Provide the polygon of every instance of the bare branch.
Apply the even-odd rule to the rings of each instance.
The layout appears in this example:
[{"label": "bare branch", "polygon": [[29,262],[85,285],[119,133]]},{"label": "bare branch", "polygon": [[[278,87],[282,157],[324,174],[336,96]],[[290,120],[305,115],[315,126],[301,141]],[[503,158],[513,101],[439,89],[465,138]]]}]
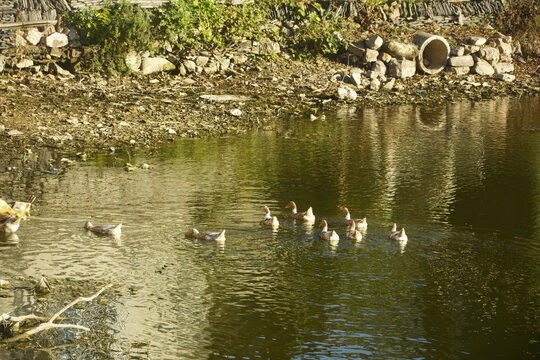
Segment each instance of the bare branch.
[{"label": "bare branch", "polygon": [[[70,324],[55,324],[53,323],[60,315],[71,307],[80,302],[87,302],[91,301],[101,294],[105,290],[114,284],[108,284],[93,295],[89,297],[80,297],[70,303],[56,313],[46,322],[42,323],[35,327],[21,334],[8,338],[0,340],[0,342],[14,342],[26,338],[39,332],[53,328],[71,328],[88,331],[91,329],[80,325]],[[14,322],[32,319],[42,320],[48,318],[38,317],[32,314],[15,318],[3,313],[1,317]],[[7,315],[7,318],[4,316]]]}]

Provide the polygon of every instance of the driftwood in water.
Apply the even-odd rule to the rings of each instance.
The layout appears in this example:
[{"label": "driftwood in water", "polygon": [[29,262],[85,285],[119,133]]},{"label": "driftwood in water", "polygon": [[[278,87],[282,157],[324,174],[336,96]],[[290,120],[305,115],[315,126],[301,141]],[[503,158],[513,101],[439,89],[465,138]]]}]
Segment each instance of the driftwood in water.
[{"label": "driftwood in water", "polygon": [[25,339],[39,332],[54,328],[71,328],[89,331],[90,329],[84,326],[73,324],[55,324],[54,321],[64,312],[79,302],[87,302],[91,301],[102,293],[103,291],[112,286],[112,284],[108,284],[90,297],[80,297],[71,302],[64,307],[50,318],[37,316],[32,314],[15,317],[5,314],[0,315],[0,322],[4,328],[18,329],[20,323],[30,320],[46,321],[20,334],[14,335],[0,340],[0,342],[13,342]]}]

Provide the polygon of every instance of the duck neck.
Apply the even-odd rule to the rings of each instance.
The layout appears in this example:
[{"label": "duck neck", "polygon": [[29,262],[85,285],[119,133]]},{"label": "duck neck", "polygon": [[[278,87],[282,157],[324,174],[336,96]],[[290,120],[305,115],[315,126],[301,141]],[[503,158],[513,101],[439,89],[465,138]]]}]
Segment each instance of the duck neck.
[{"label": "duck neck", "polygon": [[351,217],[349,212],[347,212],[345,216],[345,220],[351,220]]}]

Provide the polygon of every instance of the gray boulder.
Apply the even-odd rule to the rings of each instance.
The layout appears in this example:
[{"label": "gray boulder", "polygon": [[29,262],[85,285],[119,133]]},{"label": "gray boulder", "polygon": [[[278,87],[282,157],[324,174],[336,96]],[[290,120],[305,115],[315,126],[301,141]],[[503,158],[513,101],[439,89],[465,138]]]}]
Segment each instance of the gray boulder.
[{"label": "gray boulder", "polygon": [[392,59],[388,64],[388,69],[387,74],[392,77],[404,79],[405,78],[412,77],[416,72],[416,64],[414,61],[405,59],[403,60]]},{"label": "gray boulder", "polygon": [[342,85],[338,88],[337,93],[338,98],[342,100],[349,100],[353,101],[357,99],[357,94],[354,90],[347,86]]},{"label": "gray boulder", "polygon": [[46,37],[46,46],[49,47],[62,47],[68,45],[68,38],[66,34],[60,33],[54,33]]},{"label": "gray boulder", "polygon": [[272,41],[268,39],[263,39],[259,41],[259,54],[262,55],[271,55],[280,53],[280,47],[279,43]]},{"label": "gray boulder", "polygon": [[472,56],[470,55],[464,55],[462,56],[458,56],[450,57],[448,61],[449,65],[455,67],[470,67],[474,65],[474,60]]},{"label": "gray boulder", "polygon": [[378,35],[374,35],[367,40],[366,39],[366,44],[370,49],[377,50],[383,45],[383,38]]},{"label": "gray boulder", "polygon": [[492,76],[495,72],[495,71],[491,65],[485,60],[480,58],[478,58],[473,68],[472,68],[475,73],[479,75]]},{"label": "gray boulder", "polygon": [[473,45],[480,46],[485,44],[487,40],[485,39],[487,38],[476,36],[470,36],[467,40],[467,42],[471,45]]},{"label": "gray boulder", "polygon": [[459,76],[468,74],[470,71],[470,67],[452,67],[451,66],[450,71]]},{"label": "gray boulder", "polygon": [[360,87],[361,87],[362,83],[362,76],[363,72],[362,69],[358,68],[352,68],[350,71],[350,77],[351,81],[355,86]]},{"label": "gray boulder", "polygon": [[511,72],[515,71],[514,70],[514,65],[511,63],[499,62],[493,66],[496,74],[501,74]]},{"label": "gray boulder", "polygon": [[188,73],[192,73],[196,72],[196,70],[197,66],[195,62],[191,60],[185,60],[184,59],[183,64],[185,68]]},{"label": "gray boulder", "polygon": [[31,45],[36,45],[40,42],[43,35],[42,33],[35,28],[30,28],[32,29],[29,29],[27,34],[26,39]]},{"label": "gray boulder", "polygon": [[380,60],[378,60],[372,64],[371,71],[376,74],[378,75],[382,75],[386,74],[386,70],[387,70],[386,66],[384,62]]},{"label": "gray boulder", "polygon": [[478,53],[480,57],[487,61],[491,62],[495,62],[499,61],[500,57],[500,54],[498,49],[493,47],[488,46],[484,46]]},{"label": "gray boulder", "polygon": [[379,53],[377,50],[370,49],[366,49],[365,52],[364,57],[364,61],[367,63],[371,63],[377,61],[377,60]]},{"label": "gray boulder", "polygon": [[142,60],[140,55],[136,52],[134,51],[130,51],[127,55],[126,53],[125,61],[126,65],[131,71],[135,72],[139,71],[141,64]]},{"label": "gray boulder", "polygon": [[168,60],[164,58],[160,57],[144,57],[142,61],[141,71],[143,75],[151,74],[157,72],[174,70],[176,68],[175,65]]}]

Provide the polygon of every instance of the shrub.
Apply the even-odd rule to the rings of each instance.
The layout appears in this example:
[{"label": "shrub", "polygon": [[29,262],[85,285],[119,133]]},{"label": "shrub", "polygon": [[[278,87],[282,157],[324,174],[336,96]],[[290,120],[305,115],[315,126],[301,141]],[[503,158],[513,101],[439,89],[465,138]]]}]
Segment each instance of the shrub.
[{"label": "shrub", "polygon": [[507,6],[507,10],[502,12],[498,16],[497,21],[500,27],[504,30],[511,33],[515,39],[520,41],[524,55],[540,56],[540,3],[536,0],[510,0]]}]

